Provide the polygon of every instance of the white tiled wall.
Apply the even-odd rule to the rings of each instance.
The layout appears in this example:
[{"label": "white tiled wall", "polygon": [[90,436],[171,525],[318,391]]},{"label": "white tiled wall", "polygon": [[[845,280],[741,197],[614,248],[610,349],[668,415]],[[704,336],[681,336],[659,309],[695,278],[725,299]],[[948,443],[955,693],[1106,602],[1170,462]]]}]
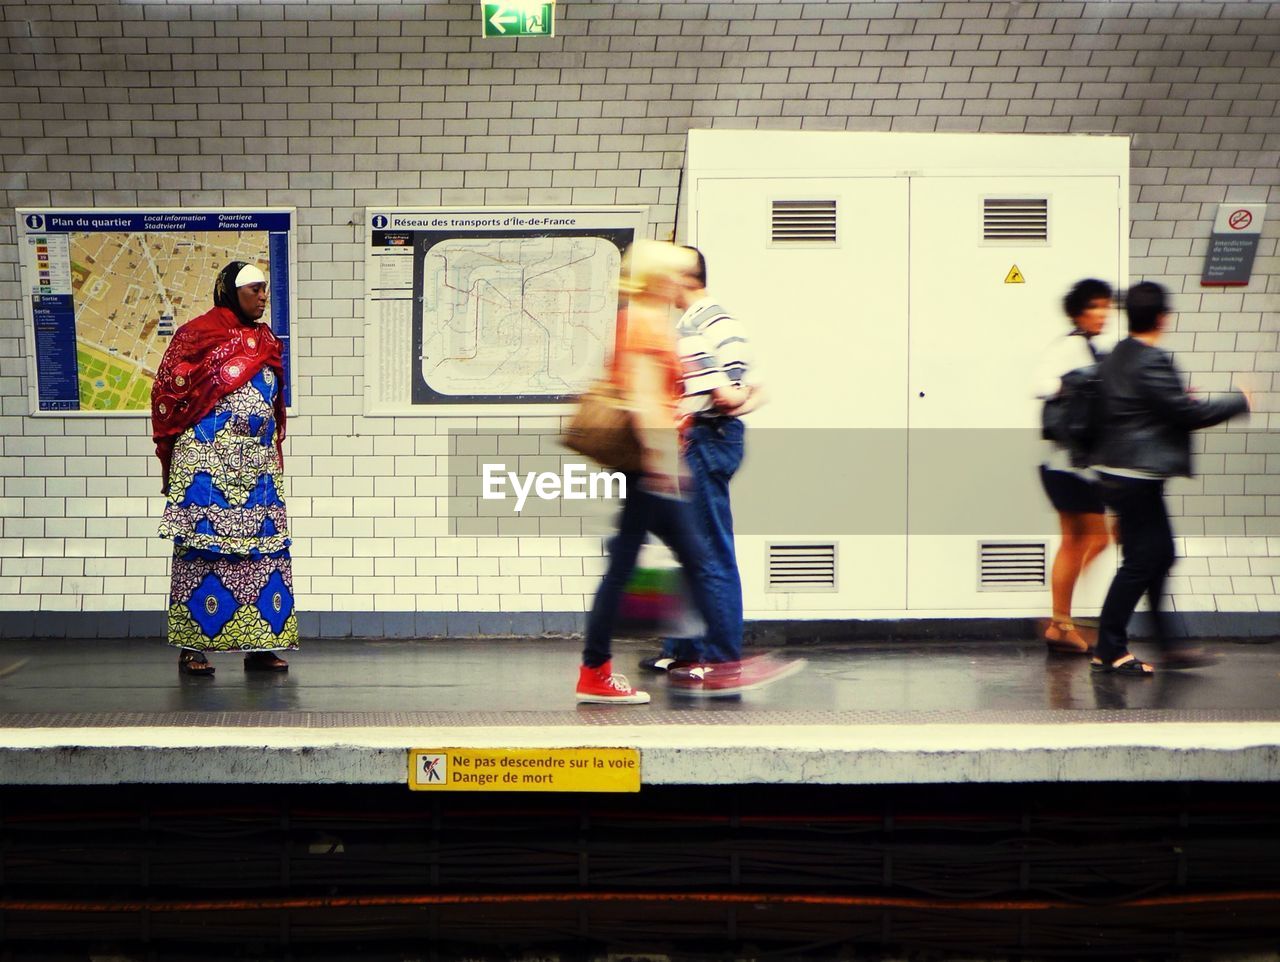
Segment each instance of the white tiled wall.
[{"label": "white tiled wall", "polygon": [[[685,130],[708,126],[868,130],[1128,133],[1133,136],[1131,273],[1170,285],[1181,309],[1169,344],[1202,389],[1226,387],[1232,372],[1253,369],[1263,411],[1246,426],[1201,435],[1200,478],[1175,485],[1173,501],[1186,554],[1170,586],[1182,610],[1280,611],[1280,418],[1273,393],[1280,370],[1280,208],[1268,220],[1253,282],[1246,290],[1201,292],[1197,277],[1217,203],[1280,201],[1280,4],[1146,2],[594,3],[560,0],[555,39],[481,40],[475,0],[358,3],[119,0],[33,3],[5,0],[0,9],[0,206],[297,206],[300,220],[297,412],[287,449],[300,609],[311,611],[582,611],[600,568],[600,542],[570,519],[527,519],[522,539],[442,537],[443,486],[437,472],[445,423],[362,418],[362,217],[364,205],[650,204],[658,237],[673,233]],[[30,419],[12,215],[0,223],[0,611],[160,611],[167,591],[167,545],[156,537],[158,472],[144,420]]]}]

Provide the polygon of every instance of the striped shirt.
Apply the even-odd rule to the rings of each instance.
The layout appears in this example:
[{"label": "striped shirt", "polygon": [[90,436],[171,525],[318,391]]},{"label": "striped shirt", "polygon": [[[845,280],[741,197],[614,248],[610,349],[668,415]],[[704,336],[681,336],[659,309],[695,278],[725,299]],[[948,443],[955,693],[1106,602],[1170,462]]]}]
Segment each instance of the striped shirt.
[{"label": "striped shirt", "polygon": [[753,357],[744,327],[711,298],[705,297],[690,305],[677,324],[678,348],[682,373],[683,395],[680,412],[687,415],[714,409],[712,393],[717,387],[740,386],[747,380]]}]

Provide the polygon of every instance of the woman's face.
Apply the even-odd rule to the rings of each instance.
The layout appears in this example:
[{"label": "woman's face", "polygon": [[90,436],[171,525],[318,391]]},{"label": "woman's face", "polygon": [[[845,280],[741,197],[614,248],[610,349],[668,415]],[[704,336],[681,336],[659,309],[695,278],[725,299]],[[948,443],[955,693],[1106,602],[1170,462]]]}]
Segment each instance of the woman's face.
[{"label": "woman's face", "polygon": [[244,317],[255,321],[261,318],[265,311],[268,303],[267,284],[261,282],[242,286],[237,289],[237,294],[241,311]]},{"label": "woman's face", "polygon": [[1098,297],[1090,301],[1082,313],[1074,319],[1077,327],[1086,335],[1093,336],[1098,334],[1104,329],[1111,310],[1111,302],[1109,298]]}]

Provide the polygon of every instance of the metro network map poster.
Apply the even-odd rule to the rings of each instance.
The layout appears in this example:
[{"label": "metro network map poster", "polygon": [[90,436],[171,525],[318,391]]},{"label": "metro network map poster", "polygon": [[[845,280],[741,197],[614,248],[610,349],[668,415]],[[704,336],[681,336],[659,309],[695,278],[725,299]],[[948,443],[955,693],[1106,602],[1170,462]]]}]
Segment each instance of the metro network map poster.
[{"label": "metro network map poster", "polygon": [[269,308],[265,320],[284,344],[286,404],[291,402],[291,320],[295,313],[292,271],[296,214],[293,208],[255,209],[146,209],[110,210],[18,209],[17,218],[24,309],[26,314],[33,413],[66,415],[149,414],[152,380],[171,337],[179,325],[211,309],[214,280],[223,266],[236,259],[260,266],[269,279]]},{"label": "metro network map poster", "polygon": [[539,404],[556,413],[598,377],[616,339],[618,288],[622,252],[633,240],[645,236],[647,217],[645,207],[565,208],[367,209],[365,350],[366,412],[370,414],[441,414],[540,413]]}]

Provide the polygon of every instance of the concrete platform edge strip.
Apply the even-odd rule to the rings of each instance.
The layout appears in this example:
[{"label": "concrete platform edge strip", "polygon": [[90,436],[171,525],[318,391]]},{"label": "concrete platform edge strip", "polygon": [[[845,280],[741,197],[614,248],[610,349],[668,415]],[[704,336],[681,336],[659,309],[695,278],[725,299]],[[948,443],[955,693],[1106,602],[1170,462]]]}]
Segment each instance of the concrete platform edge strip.
[{"label": "concrete platform edge strip", "polygon": [[1170,723],[1153,726],[1076,725],[1068,726],[943,725],[867,726],[836,732],[808,727],[762,729],[747,726],[702,729],[685,727],[550,730],[471,728],[287,730],[250,728],[201,730],[199,745],[192,745],[191,729],[7,729],[0,733],[0,783],[11,785],[192,784],[394,784],[406,782],[409,748],[632,747],[640,749],[643,785],[819,784],[889,784],[1184,781],[1263,782],[1280,780],[1280,723],[1262,723]]},{"label": "concrete platform edge strip", "polygon": [[[562,637],[582,634],[586,614],[576,612],[300,612],[299,623],[303,639],[411,639],[489,637]],[[751,620],[746,624],[747,641],[767,645],[835,640],[1028,639],[1037,634],[1037,619],[1022,617],[998,618],[913,618],[906,616],[890,618],[795,620]],[[150,611],[96,612],[40,611],[8,611],[0,619],[0,638],[25,640],[163,638],[166,629],[165,612]],[[1171,632],[1180,638],[1280,638],[1280,612],[1173,612],[1169,615]],[[1131,626],[1131,634],[1138,638],[1151,636],[1150,616],[1140,612]]]}]

